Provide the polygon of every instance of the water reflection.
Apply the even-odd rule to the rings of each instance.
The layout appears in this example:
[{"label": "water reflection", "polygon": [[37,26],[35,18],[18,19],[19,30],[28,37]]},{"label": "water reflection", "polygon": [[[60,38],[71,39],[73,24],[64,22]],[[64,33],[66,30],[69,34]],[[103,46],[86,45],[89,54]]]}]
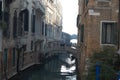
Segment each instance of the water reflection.
[{"label": "water reflection", "polygon": [[43,66],[44,67],[38,66],[33,69],[28,70],[21,74],[22,75],[17,76],[10,80],[76,80],[76,74],[75,70],[76,70],[75,64],[71,62],[72,64],[67,63],[63,61],[62,60],[57,58],[56,56],[55,58],[54,58]]},{"label": "water reflection", "polygon": [[76,67],[74,66],[70,66],[72,67],[68,68],[64,65],[62,65],[61,68],[61,72],[74,73],[76,69]]}]

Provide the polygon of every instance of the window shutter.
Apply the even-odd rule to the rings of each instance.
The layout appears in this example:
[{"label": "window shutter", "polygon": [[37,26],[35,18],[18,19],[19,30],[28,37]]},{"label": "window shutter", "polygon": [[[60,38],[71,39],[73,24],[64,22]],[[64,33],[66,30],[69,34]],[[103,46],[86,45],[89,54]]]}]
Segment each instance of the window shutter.
[{"label": "window shutter", "polygon": [[32,15],[33,19],[32,20],[32,31],[34,34],[35,30],[35,15]]},{"label": "window shutter", "polygon": [[28,31],[29,21],[29,14],[28,10],[26,10],[24,16],[24,31]]},{"label": "window shutter", "polygon": [[0,1],[0,20],[2,20],[2,1]]},{"label": "window shutter", "polygon": [[45,36],[47,36],[47,24],[45,24]]},{"label": "window shutter", "polygon": [[13,20],[13,37],[16,38],[17,36],[17,12],[15,10]]},{"label": "window shutter", "polygon": [[112,37],[111,35],[112,39],[112,43],[114,44],[117,44],[117,23],[114,23],[112,26]]},{"label": "window shutter", "polygon": [[105,23],[102,23],[102,44],[106,43],[106,35],[107,27]]},{"label": "window shutter", "polygon": [[33,41],[31,41],[31,50],[33,50]]},{"label": "window shutter", "polygon": [[42,22],[42,35],[44,35],[44,22]]}]

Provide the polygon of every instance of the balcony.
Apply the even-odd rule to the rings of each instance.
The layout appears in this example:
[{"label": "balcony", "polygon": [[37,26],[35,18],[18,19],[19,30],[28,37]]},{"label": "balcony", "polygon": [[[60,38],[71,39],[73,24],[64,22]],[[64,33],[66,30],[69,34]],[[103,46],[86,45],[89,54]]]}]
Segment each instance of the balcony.
[{"label": "balcony", "polygon": [[44,16],[45,12],[45,9],[44,2],[40,0],[35,0],[33,1],[35,4],[35,6],[37,10],[41,10],[40,11]]},{"label": "balcony", "polygon": [[35,34],[35,41],[44,41],[45,40],[45,36],[39,34]]}]

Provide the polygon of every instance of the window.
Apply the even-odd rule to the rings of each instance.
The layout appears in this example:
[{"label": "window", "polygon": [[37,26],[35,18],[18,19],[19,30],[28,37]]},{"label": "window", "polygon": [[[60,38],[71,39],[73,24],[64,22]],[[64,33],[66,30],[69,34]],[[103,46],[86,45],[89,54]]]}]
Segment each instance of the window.
[{"label": "window", "polygon": [[80,31],[80,41],[83,42],[84,42],[84,25],[82,25]]},{"label": "window", "polygon": [[31,30],[34,34],[35,30],[35,11],[33,9],[32,12],[31,18],[32,28]]},{"label": "window", "polygon": [[0,1],[0,20],[2,20],[2,1]]},{"label": "window", "polygon": [[15,57],[16,59],[15,55],[16,57],[15,52],[15,48],[13,48],[12,53],[12,66],[15,66]]},{"label": "window", "polygon": [[26,9],[22,10],[19,14],[19,21],[18,28],[19,26],[18,30],[19,36],[22,36],[23,35],[23,31],[28,31],[29,29],[29,11]]},{"label": "window", "polygon": [[17,12],[15,10],[13,20],[13,38],[16,38],[17,36]]},{"label": "window", "polygon": [[3,59],[4,57],[4,63],[6,69],[7,67],[7,62],[8,58],[7,60],[8,53],[8,49],[4,49],[4,55]]},{"label": "window", "polygon": [[51,23],[52,21],[52,13],[49,13],[48,11],[48,22]]},{"label": "window", "polygon": [[27,45],[23,45],[23,51],[26,51],[27,49]]},{"label": "window", "polygon": [[117,38],[116,35],[117,37],[116,31],[116,27],[117,27],[116,23],[112,23],[104,22],[102,24],[102,44],[115,44],[117,39],[115,38]]},{"label": "window", "polygon": [[29,24],[29,11],[27,10],[25,10],[24,15],[24,31],[28,31],[29,29],[28,30]]},{"label": "window", "polygon": [[33,41],[31,41],[31,50],[33,50]]},{"label": "window", "polygon": [[89,0],[84,0],[85,5],[87,6]]},{"label": "window", "polygon": [[44,22],[42,22],[42,35],[44,35]]},{"label": "window", "polygon": [[47,24],[45,24],[45,36],[47,36]]},{"label": "window", "polygon": [[79,26],[80,16],[78,13],[77,18],[77,26]]}]

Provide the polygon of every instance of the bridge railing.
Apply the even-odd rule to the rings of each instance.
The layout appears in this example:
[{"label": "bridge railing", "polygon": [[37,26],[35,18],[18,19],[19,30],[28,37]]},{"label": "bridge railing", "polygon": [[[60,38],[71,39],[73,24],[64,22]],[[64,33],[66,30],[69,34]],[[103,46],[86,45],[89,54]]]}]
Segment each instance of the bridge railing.
[{"label": "bridge railing", "polygon": [[64,46],[54,46],[52,47],[46,48],[44,53],[46,53],[54,51],[65,51],[75,54],[77,53],[76,49],[70,48],[72,47]]}]

